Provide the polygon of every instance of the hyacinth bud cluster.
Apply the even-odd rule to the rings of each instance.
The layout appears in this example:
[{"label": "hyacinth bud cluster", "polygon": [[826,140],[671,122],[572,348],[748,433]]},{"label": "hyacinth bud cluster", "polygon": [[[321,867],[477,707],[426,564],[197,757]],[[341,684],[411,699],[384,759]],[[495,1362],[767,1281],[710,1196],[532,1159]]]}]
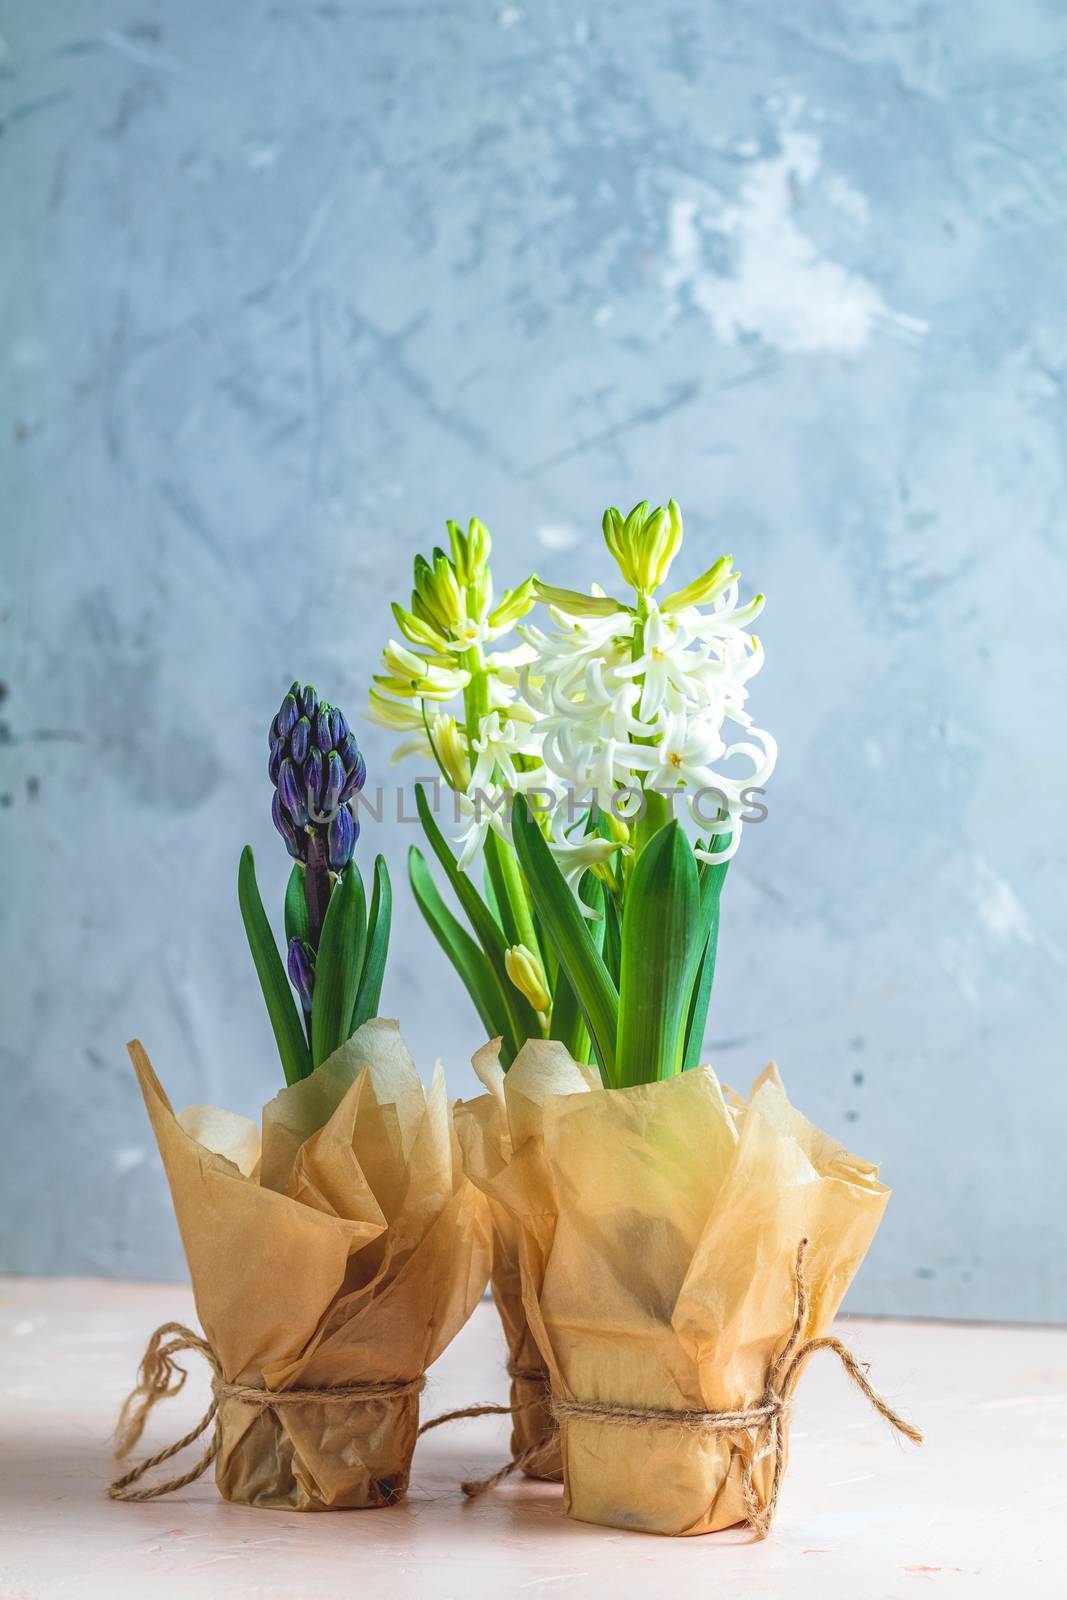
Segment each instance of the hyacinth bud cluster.
[{"label": "hyacinth bud cluster", "polygon": [[[437,705],[459,695],[484,701],[488,676],[497,692],[503,658],[485,655],[482,649],[514,626],[531,609],[535,599],[533,579],[503,594],[495,604],[489,561],[491,542],[489,531],[474,517],[465,533],[455,521],[448,521],[449,553],[435,547],[430,561],[420,555],[415,558],[410,610],[393,603],[393,615],[408,646],[392,639],[383,651],[381,671],[375,676],[369,707],[371,720],[388,727],[425,734],[427,702],[432,715]],[[471,762],[469,749],[463,755],[468,768]],[[452,787],[460,787],[448,773]]]},{"label": "hyacinth bud cluster", "polygon": [[320,701],[314,687],[294,682],[271,724],[268,772],[275,789],[272,807],[273,820],[292,857],[307,864],[310,840],[317,834],[323,841],[328,868],[339,875],[352,858],[359,827],[350,801],[364,785],[366,774],[365,760],[343,714],[325,701]]},{"label": "hyacinth bud cluster", "polygon": [[604,512],[603,529],[605,540],[627,583],[639,592],[650,593],[663,583],[682,542],[683,528],[681,513],[673,498],[667,508],[657,507],[650,512],[648,500],[641,502],[624,518],[617,508],[611,507]]}]

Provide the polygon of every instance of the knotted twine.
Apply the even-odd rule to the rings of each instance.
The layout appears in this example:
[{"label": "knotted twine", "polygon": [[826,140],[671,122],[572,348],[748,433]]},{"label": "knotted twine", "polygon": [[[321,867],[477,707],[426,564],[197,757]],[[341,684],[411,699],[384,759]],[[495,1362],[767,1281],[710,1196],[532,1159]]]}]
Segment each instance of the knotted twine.
[{"label": "knotted twine", "polygon": [[[207,1341],[177,1322],[162,1324],[151,1336],[140,1367],[138,1383],[123,1404],[115,1432],[115,1454],[124,1459],[140,1438],[151,1410],[161,1400],[177,1394],[184,1386],[188,1373],[174,1358],[185,1349],[202,1355],[212,1371],[212,1400],[196,1426],[168,1447],[147,1458],[110,1485],[107,1492],[111,1499],[126,1501],[146,1501],[184,1487],[200,1478],[219,1453],[222,1440],[220,1401],[231,1398],[264,1409],[295,1403],[314,1402],[353,1404],[420,1393],[425,1386],[425,1376],[403,1381],[363,1382],[325,1387],[308,1387],[277,1391],[226,1380],[217,1356]],[[200,1458],[187,1473],[154,1485],[138,1489],[131,1487],[153,1468],[167,1460],[198,1439],[213,1424],[211,1436]]]},{"label": "knotted twine", "polygon": [[[785,1469],[785,1421],[791,1408],[793,1393],[810,1357],[822,1349],[836,1353],[848,1376],[895,1431],[921,1445],[923,1434],[889,1407],[872,1387],[854,1354],[836,1336],[824,1335],[801,1341],[809,1303],[803,1265],[808,1239],[800,1240],[795,1265],[795,1317],[786,1344],[770,1366],[761,1400],[753,1406],[717,1411],[640,1408],[549,1398],[555,1431],[522,1450],[492,1476],[462,1483],[463,1494],[476,1499],[530,1463],[550,1442],[563,1419],[591,1419],[628,1427],[670,1426],[698,1435],[754,1432],[752,1457],[742,1454],[742,1486],[747,1522],[758,1540],[766,1537],[773,1523]],[[174,1491],[198,1479],[218,1454],[221,1443],[220,1399],[235,1398],[264,1408],[299,1401],[358,1402],[422,1392],[425,1376],[408,1381],[367,1383],[276,1391],[225,1381],[217,1357],[205,1340],[178,1323],[166,1323],[154,1332],[142,1361],[138,1383],[123,1405],[116,1431],[116,1455],[124,1458],[140,1437],[150,1411],[158,1401],[182,1390],[188,1373],[173,1358],[185,1348],[201,1354],[212,1368],[212,1402],[198,1424],[178,1441],[138,1465],[108,1487],[112,1499],[143,1501]],[[213,1422],[212,1437],[198,1462],[184,1475],[141,1490],[130,1488],[150,1470],[198,1439]],[[419,1435],[448,1422],[486,1415],[510,1415],[544,1401],[540,1396],[517,1406],[485,1404],[445,1413],[422,1424]],[[752,1462],[770,1451],[775,1461],[767,1500],[761,1504],[753,1483]],[[509,1363],[509,1376],[541,1379],[541,1372],[513,1369]]]},{"label": "knotted twine", "polygon": [[[822,1349],[836,1353],[849,1377],[876,1410],[896,1431],[920,1445],[923,1441],[922,1433],[898,1414],[875,1392],[854,1354],[834,1335],[815,1336],[801,1342],[809,1304],[803,1265],[808,1242],[805,1237],[798,1246],[795,1267],[795,1316],[787,1342],[768,1370],[762,1397],[756,1405],[722,1411],[655,1409],[551,1398],[551,1409],[557,1430],[564,1419],[590,1419],[627,1427],[668,1426],[699,1435],[721,1435],[749,1431],[754,1435],[751,1457],[732,1447],[731,1456],[740,1453],[745,1519],[758,1540],[766,1537],[773,1523],[785,1469],[785,1422],[791,1409],[793,1393],[810,1357]],[[483,1480],[462,1484],[463,1493],[474,1499],[497,1486],[515,1471],[522,1469],[547,1442],[543,1440],[521,1451],[501,1469]],[[768,1497],[762,1504],[754,1488],[752,1464],[772,1452],[774,1464]],[[429,1427],[461,1416],[481,1414],[492,1407],[448,1414],[425,1426]]]}]

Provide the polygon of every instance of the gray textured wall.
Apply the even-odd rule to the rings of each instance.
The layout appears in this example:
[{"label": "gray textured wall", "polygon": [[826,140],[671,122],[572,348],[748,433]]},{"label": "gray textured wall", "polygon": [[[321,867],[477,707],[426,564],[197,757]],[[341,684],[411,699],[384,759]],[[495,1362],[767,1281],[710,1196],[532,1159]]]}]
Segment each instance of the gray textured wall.
[{"label": "gray textured wall", "polygon": [[[234,902],[236,855],[249,839],[275,904],[288,866],[269,822],[264,728],[290,678],[306,675],[343,706],[358,709],[414,549],[432,543],[445,516],[479,514],[495,532],[499,577],[516,581],[532,565],[582,585],[604,569],[597,524],[603,504],[677,495],[692,531],[687,576],[724,548],[767,594],[767,666],[752,705],[782,744],[770,821],[749,831],[729,884],[710,1054],[726,1078],[743,1084],[773,1053],[800,1105],[883,1168],[898,1193],[851,1304],[855,1309],[1023,1318],[1067,1317],[1065,1131],[1062,759],[1067,10],[1055,0],[934,6],[915,0],[557,4],[21,1],[0,6],[3,206],[3,724],[2,1262],[15,1270],[170,1275],[182,1270],[168,1200],[122,1045],[141,1034],[176,1101],[216,1100],[253,1113],[280,1075]],[[401,861],[413,830],[394,826],[383,839],[402,886],[387,1000],[427,1070],[438,1051],[462,1093],[479,1026],[404,896]],[[390,736],[367,730],[371,769],[383,772]]]}]

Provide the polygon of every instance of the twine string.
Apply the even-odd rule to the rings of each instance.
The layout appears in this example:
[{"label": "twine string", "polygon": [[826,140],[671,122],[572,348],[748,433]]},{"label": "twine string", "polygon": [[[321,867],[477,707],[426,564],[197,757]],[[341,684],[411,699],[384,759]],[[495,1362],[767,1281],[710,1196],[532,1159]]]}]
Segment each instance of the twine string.
[{"label": "twine string", "polygon": [[[541,1406],[550,1406],[550,1392],[546,1373],[543,1369],[520,1367],[509,1361],[506,1370],[511,1381],[525,1381],[537,1385],[537,1391],[530,1399],[509,1405],[486,1403],[446,1412],[428,1420],[419,1427],[419,1436],[441,1425],[487,1415],[510,1416]],[[512,1473],[523,1469],[534,1461],[558,1435],[558,1427],[553,1421],[542,1436],[516,1454],[504,1467],[487,1479],[463,1481],[460,1488],[468,1498],[474,1498],[494,1487]]]},{"label": "twine string", "polygon": [[[109,1498],[124,1501],[145,1501],[170,1493],[199,1479],[218,1455],[222,1440],[220,1401],[232,1399],[263,1409],[308,1402],[356,1404],[420,1393],[425,1386],[424,1375],[411,1380],[358,1382],[351,1384],[272,1391],[259,1386],[226,1381],[216,1354],[205,1339],[181,1324],[171,1322],[161,1325],[151,1336],[139,1369],[138,1382],[122,1406],[115,1432],[115,1455],[123,1460],[140,1438],[153,1407],[162,1400],[176,1395],[184,1386],[189,1372],[175,1358],[186,1349],[202,1356],[212,1372],[212,1396],[210,1404],[194,1428],[167,1447],[139,1463],[108,1487]],[[151,1470],[200,1438],[213,1423],[211,1434],[199,1459],[186,1473],[154,1485],[133,1488]]]},{"label": "twine string", "polygon": [[[741,1457],[741,1474],[746,1520],[758,1540],[766,1537],[773,1522],[785,1468],[785,1420],[791,1407],[793,1394],[809,1359],[821,1349],[836,1353],[851,1381],[860,1389],[874,1409],[897,1431],[919,1445],[924,1441],[921,1432],[897,1413],[874,1390],[853,1353],[836,1336],[824,1335],[801,1341],[810,1303],[803,1266],[808,1240],[801,1239],[795,1261],[795,1318],[783,1348],[769,1368],[761,1400],[752,1406],[718,1411],[642,1408],[551,1398],[551,1410],[557,1427],[565,1419],[597,1420],[630,1427],[669,1426],[699,1434],[724,1434],[752,1430],[754,1436],[751,1456],[735,1450]],[[544,1442],[521,1452],[498,1471],[483,1480],[463,1484],[463,1492],[473,1499],[492,1489],[526,1464],[534,1450],[542,1449]],[[761,1502],[753,1483],[752,1460],[762,1455],[764,1443],[773,1455],[774,1465],[766,1502]]]},{"label": "twine string", "polygon": [[543,1388],[548,1388],[548,1378],[544,1367],[525,1367],[517,1365],[509,1360],[506,1367],[507,1376],[513,1381],[538,1384]]},{"label": "twine string", "polygon": [[[419,1429],[419,1436],[444,1424],[489,1415],[515,1415],[523,1411],[548,1403],[549,1395],[547,1375],[543,1369],[519,1367],[509,1361],[506,1368],[508,1376],[513,1382],[526,1381],[539,1385],[539,1392],[530,1399],[510,1405],[495,1403],[483,1403],[442,1413],[424,1422]],[[538,1440],[533,1448],[539,1448],[556,1431],[551,1427],[543,1440]]]},{"label": "twine string", "polygon": [[[418,1435],[449,1422],[486,1415],[511,1415],[548,1402],[553,1422],[552,1429],[488,1477],[462,1483],[463,1494],[475,1500],[533,1461],[557,1434],[563,1419],[598,1420],[631,1427],[670,1426],[694,1433],[723,1434],[753,1430],[752,1454],[741,1453],[741,1480],[747,1522],[758,1539],[766,1538],[774,1519],[785,1468],[785,1420],[791,1408],[794,1391],[811,1356],[824,1349],[837,1355],[846,1373],[876,1411],[899,1433],[921,1445],[923,1434],[892,1409],[873,1388],[854,1354],[834,1335],[820,1335],[801,1342],[809,1304],[803,1261],[808,1243],[804,1238],[798,1246],[795,1267],[795,1316],[786,1343],[769,1368],[762,1398],[752,1406],[716,1411],[643,1408],[570,1400],[550,1396],[544,1372],[507,1365],[509,1377],[538,1383],[538,1391],[530,1400],[512,1405],[482,1404],[442,1414],[422,1424]],[[186,1350],[202,1355],[212,1371],[212,1401],[195,1427],[171,1445],[144,1460],[109,1486],[108,1495],[115,1500],[143,1501],[167,1494],[198,1479],[216,1457],[221,1445],[220,1399],[234,1399],[262,1408],[312,1401],[331,1403],[364,1403],[423,1391],[425,1376],[412,1379],[275,1391],[225,1380],[218,1358],[206,1340],[179,1323],[168,1322],[153,1333],[141,1363],[137,1384],[123,1404],[115,1434],[116,1456],[124,1459],[140,1438],[154,1405],[181,1392],[188,1374],[175,1357]],[[201,1457],[187,1473],[152,1486],[133,1488],[147,1473],[201,1437],[210,1426],[213,1430]],[[752,1461],[762,1457],[764,1444],[775,1459],[767,1499],[761,1503],[753,1481]]]},{"label": "twine string", "polygon": [[457,1421],[475,1418],[488,1415],[510,1415],[522,1408],[495,1403],[485,1403],[442,1413],[427,1420],[419,1426],[418,1437],[440,1426]]}]

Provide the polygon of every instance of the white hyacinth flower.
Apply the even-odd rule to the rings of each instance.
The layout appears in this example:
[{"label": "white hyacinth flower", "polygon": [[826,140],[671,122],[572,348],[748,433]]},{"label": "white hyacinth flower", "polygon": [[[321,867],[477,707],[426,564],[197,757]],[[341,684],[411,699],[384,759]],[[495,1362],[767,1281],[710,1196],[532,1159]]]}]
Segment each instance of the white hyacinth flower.
[{"label": "white hyacinth flower", "polygon": [[514,791],[521,787],[520,775],[515,765],[515,756],[538,753],[538,741],[531,722],[503,716],[500,710],[493,710],[480,720],[480,737],[474,740],[473,747],[477,757],[468,788],[468,794],[487,791],[496,780],[497,768],[504,786]]},{"label": "white hyacinth flower", "polygon": [[473,793],[463,794],[457,793],[455,797],[456,807],[462,822],[455,841],[462,846],[457,864],[460,870],[466,870],[477,857],[483,846],[490,827],[504,840],[508,842],[509,797],[502,786],[494,784],[475,789],[472,783]]},{"label": "white hyacinth flower", "polygon": [[[555,628],[547,632],[528,625],[520,631],[535,655],[519,672],[520,695],[537,717],[534,728],[544,766],[554,778],[621,814],[641,804],[635,795],[627,807],[619,791],[637,789],[669,791],[684,797],[699,827],[730,839],[721,851],[697,851],[702,860],[721,861],[733,856],[740,841],[746,791],[761,787],[773,770],[777,749],[771,736],[754,727],[746,706],[749,681],[763,664],[762,646],[746,629],[762,608],[763,597],[741,606],[737,580],[725,561],[706,610],[695,604],[659,607],[650,594],[643,597],[642,613],[624,609],[608,615],[570,615],[557,603],[550,609]],[[745,729],[746,739],[730,742],[729,726]],[[750,769],[739,776],[739,761]]]},{"label": "white hyacinth flower", "polygon": [[[614,854],[625,848],[618,842],[593,835],[589,835],[575,842],[565,839],[555,842],[549,841],[549,848],[564,878],[572,890],[576,893],[581,876],[590,868],[610,861]],[[592,919],[598,915],[582,903],[583,914]]]}]

